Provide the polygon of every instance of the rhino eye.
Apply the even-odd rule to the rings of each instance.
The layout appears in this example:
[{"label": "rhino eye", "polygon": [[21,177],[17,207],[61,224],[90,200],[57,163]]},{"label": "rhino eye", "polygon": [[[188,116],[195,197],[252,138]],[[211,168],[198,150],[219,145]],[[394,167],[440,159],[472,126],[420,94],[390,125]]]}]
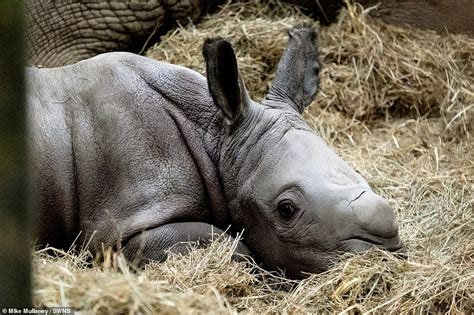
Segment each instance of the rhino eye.
[{"label": "rhino eye", "polygon": [[278,210],[280,215],[283,219],[287,220],[291,219],[296,211],[296,209],[293,204],[290,200],[282,200],[278,205]]}]

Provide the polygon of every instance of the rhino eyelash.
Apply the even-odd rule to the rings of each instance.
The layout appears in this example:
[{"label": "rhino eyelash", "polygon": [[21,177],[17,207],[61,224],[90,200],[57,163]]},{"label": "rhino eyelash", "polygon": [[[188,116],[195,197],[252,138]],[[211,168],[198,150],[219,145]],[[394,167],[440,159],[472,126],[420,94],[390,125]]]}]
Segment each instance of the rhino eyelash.
[{"label": "rhino eyelash", "polygon": [[[281,196],[284,195],[289,192],[292,192],[304,195],[302,187],[300,187],[300,185],[292,183],[293,184],[289,184],[282,187],[278,193],[277,196]],[[288,198],[284,198],[282,200],[286,199]]]}]

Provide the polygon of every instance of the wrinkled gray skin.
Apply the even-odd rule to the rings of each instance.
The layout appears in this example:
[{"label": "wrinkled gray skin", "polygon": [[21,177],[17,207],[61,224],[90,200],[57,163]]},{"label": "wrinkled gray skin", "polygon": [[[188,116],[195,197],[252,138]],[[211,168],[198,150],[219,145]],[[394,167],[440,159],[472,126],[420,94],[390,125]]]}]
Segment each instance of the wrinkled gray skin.
[{"label": "wrinkled gray skin", "polygon": [[[29,64],[47,67],[55,67],[71,64],[109,51],[132,51],[138,53],[150,44],[159,40],[159,35],[165,32],[178,23],[185,24],[190,21],[197,22],[200,17],[226,1],[222,0],[172,0],[131,2],[87,1],[79,2],[26,0],[27,21],[26,36],[29,48],[28,59]],[[408,0],[404,1],[394,0],[358,0],[367,8],[381,2],[381,5],[374,10],[369,10],[371,15],[381,17],[384,21],[398,25],[409,25],[416,27],[432,29],[442,32],[474,34],[473,23],[473,10],[465,10],[472,4],[472,0],[444,0],[430,1]],[[336,18],[339,10],[345,3],[341,0],[285,0],[285,2],[301,7],[307,13],[326,24],[333,22]]]},{"label": "wrinkled gray skin", "polygon": [[[196,240],[206,243],[212,230],[219,233],[231,226],[229,235],[243,230],[243,240],[236,253],[252,254],[270,270],[283,269],[290,278],[303,278],[302,272],[320,272],[331,266],[341,252],[358,252],[374,246],[392,251],[404,250],[398,235],[398,225],[392,209],[384,199],[374,193],[365,180],[332,151],[305,123],[301,114],[317,94],[320,68],[315,33],[308,28],[290,29],[289,43],[280,62],[273,85],[265,101],[260,105],[249,98],[239,73],[232,46],[222,39],[208,40],[203,49],[207,65],[207,79],[192,70],[127,53],[107,53],[68,67],[49,69],[29,69],[29,110],[35,190],[39,220],[38,243],[67,248],[81,230],[80,242],[87,240],[94,234],[92,248],[97,250],[102,244],[122,249],[128,258],[142,262],[166,259],[166,250],[181,241]],[[177,246],[174,251],[184,251],[183,246]]]},{"label": "wrinkled gray skin", "polygon": [[[128,1],[119,2],[99,1],[68,1],[48,1],[26,0],[27,23],[28,63],[35,65],[40,65],[46,67],[56,67],[74,63],[105,52],[127,50],[138,52],[145,46],[148,39],[165,31],[177,22],[183,24],[189,21],[196,21],[207,9],[203,0],[173,0],[132,2]],[[211,0],[217,4],[224,1],[218,0]],[[155,37],[149,43],[157,42]]]},{"label": "wrinkled gray skin", "polygon": [[[28,44],[28,64],[45,67],[55,67],[67,65],[107,52],[116,51],[130,51],[138,53],[151,44],[159,41],[159,36],[178,24],[185,25],[190,21],[197,22],[201,16],[213,11],[220,5],[226,2],[225,0],[177,0],[120,2],[98,1],[85,1],[79,2],[25,0],[27,20],[26,36]],[[338,8],[342,6],[342,0],[335,3],[331,0],[324,0],[321,7],[315,5],[304,0],[294,0],[286,2],[305,7],[317,18],[324,17],[323,22],[327,20],[328,14],[333,21]],[[321,13],[329,10],[332,14]]]},{"label": "wrinkled gray skin", "polygon": [[[215,10],[218,6],[226,2],[225,0],[174,0],[129,2],[89,1],[75,2],[25,0],[28,25],[26,35],[29,48],[28,53],[28,63],[34,65],[40,65],[44,67],[56,67],[71,64],[97,55],[101,53],[115,51],[132,51],[138,53],[150,44],[159,41],[159,35],[167,31],[178,23],[182,25],[186,24],[190,21],[197,22],[200,17]],[[338,10],[343,4],[343,0],[322,0],[317,4],[311,0],[288,0],[284,1],[306,9],[305,11],[324,23],[328,23],[334,20]]]}]

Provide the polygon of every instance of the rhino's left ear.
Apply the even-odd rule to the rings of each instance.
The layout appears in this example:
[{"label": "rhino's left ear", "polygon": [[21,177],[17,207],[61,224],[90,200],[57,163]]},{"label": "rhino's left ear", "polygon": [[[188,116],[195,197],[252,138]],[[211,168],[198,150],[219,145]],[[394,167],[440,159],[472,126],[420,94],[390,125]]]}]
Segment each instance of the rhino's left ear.
[{"label": "rhino's left ear", "polygon": [[249,98],[242,80],[240,76],[236,58],[231,44],[222,38],[206,39],[203,48],[203,53],[206,63],[207,78],[209,90],[215,104],[221,108],[229,124],[232,124],[245,114],[249,103]]},{"label": "rhino's left ear", "polygon": [[289,30],[289,39],[288,44],[279,63],[273,84],[266,98],[266,100],[288,105],[300,113],[312,102],[317,93],[319,85],[319,73],[320,69],[319,56],[316,31],[308,27],[297,27]]}]

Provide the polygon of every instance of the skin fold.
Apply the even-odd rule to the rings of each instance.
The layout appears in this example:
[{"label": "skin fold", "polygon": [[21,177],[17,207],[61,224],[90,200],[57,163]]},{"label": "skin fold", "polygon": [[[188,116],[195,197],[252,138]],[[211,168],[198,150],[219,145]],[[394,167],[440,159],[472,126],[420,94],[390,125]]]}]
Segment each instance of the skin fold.
[{"label": "skin fold", "polygon": [[[37,1],[29,0],[26,4],[27,21],[28,63],[35,66],[52,67],[67,65],[107,52],[122,51],[141,52],[149,45],[158,41],[159,36],[179,24],[184,25],[190,21],[197,22],[199,17],[215,10],[218,5],[223,4],[224,0],[177,0],[130,2],[108,2],[104,1],[94,2]],[[366,8],[381,4],[375,9],[370,10],[370,15],[378,17],[391,24],[434,30],[442,32],[474,34],[474,10],[470,10],[474,0],[403,0],[358,0]],[[341,0],[334,1],[330,0],[286,0],[285,2],[298,6],[305,12],[326,25],[334,22],[345,3]]]},{"label": "skin fold", "polygon": [[186,24],[189,20],[195,21],[206,9],[202,0],[195,0],[173,1],[168,0],[164,1],[126,2],[108,2],[104,1],[92,2],[38,1],[26,1],[27,22],[27,40],[29,47],[28,62],[33,65],[40,65],[44,67],[56,67],[74,63],[108,51],[132,51],[139,52],[151,37],[156,41],[158,35],[177,23]]},{"label": "skin fold", "polygon": [[290,278],[302,278],[305,272],[321,272],[330,267],[342,252],[360,252],[374,246],[391,251],[403,251],[404,247],[398,235],[398,224],[392,209],[383,198],[375,194],[365,180],[327,146],[304,121],[301,114],[316,96],[319,86],[319,68],[317,34],[311,28],[299,27],[290,30],[288,44],[280,61],[272,87],[262,104],[251,101],[240,73],[231,43],[219,38],[206,40],[203,49],[208,79],[189,69],[128,53],[107,53],[69,66],[50,69],[27,69],[30,149],[37,217],[37,244],[68,248],[80,232],[78,244],[91,240],[91,251],[98,255],[102,246],[122,249],[128,259],[140,264],[153,260],[164,261],[168,250],[185,252],[181,242],[198,241],[205,246],[213,233],[243,234],[235,255],[252,255],[269,270],[283,270]]}]

